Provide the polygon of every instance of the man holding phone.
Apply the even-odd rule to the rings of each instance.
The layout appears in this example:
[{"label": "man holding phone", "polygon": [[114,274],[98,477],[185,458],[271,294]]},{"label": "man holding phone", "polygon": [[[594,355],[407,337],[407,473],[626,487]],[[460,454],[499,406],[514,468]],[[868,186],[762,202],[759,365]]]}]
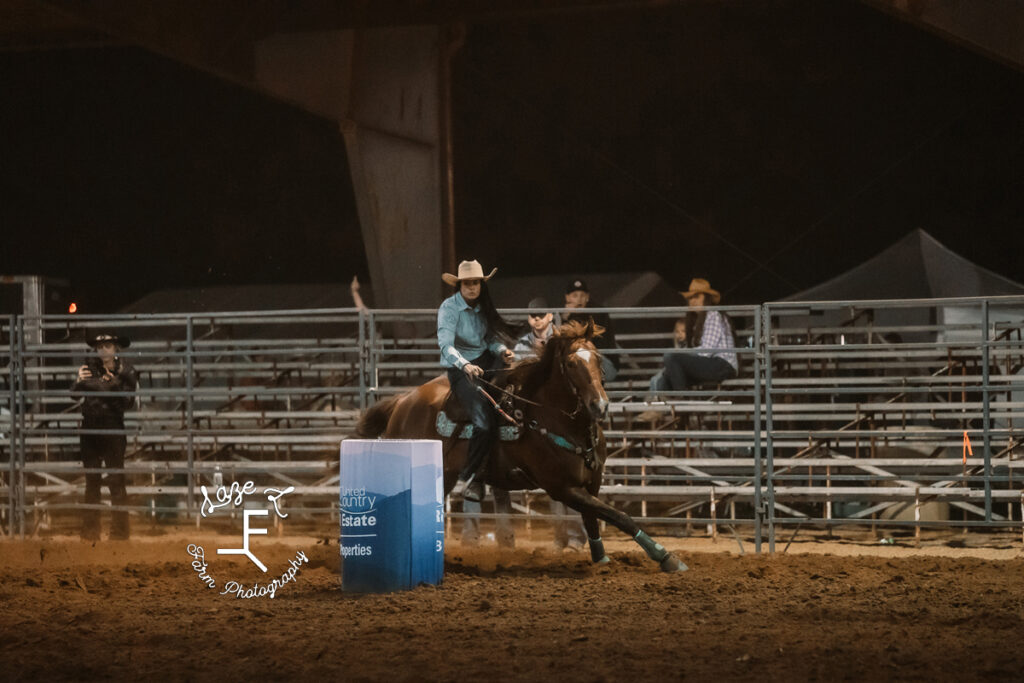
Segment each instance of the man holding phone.
[{"label": "man holding phone", "polygon": [[[86,343],[98,354],[79,368],[76,382],[72,386],[73,396],[82,399],[81,459],[87,471],[103,469],[118,470],[105,475],[114,507],[127,505],[126,477],[123,471],[127,440],[124,430],[124,413],[135,401],[134,393],[139,385],[136,369],[118,356],[120,349],[130,346],[130,339],[111,331],[88,333]],[[83,515],[82,540],[99,541],[101,526],[99,507],[90,507]],[[85,504],[99,506],[103,476],[100,471],[86,472]],[[128,511],[114,509],[110,537],[115,540],[128,540],[130,533]]]}]

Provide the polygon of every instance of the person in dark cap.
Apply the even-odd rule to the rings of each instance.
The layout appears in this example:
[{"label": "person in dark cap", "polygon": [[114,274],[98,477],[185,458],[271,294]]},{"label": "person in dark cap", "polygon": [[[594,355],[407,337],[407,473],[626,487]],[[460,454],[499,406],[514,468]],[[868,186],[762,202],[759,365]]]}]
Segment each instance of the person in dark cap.
[{"label": "person in dark cap", "polygon": [[[593,319],[594,323],[604,328],[604,333],[592,341],[600,351],[618,348],[609,316],[604,313],[589,314],[575,313],[571,312],[565,316],[564,323],[575,319],[585,323],[588,319]],[[570,282],[566,288],[565,301],[565,307],[571,309],[586,309],[590,301],[590,291],[587,284],[584,280],[577,278]],[[613,381],[617,375],[620,361],[617,354],[601,355],[604,382]],[[600,307],[599,303],[594,306]]]},{"label": "person in dark cap", "polygon": [[521,359],[536,355],[540,356],[544,346],[554,333],[555,327],[554,315],[550,310],[545,299],[541,297],[535,297],[526,305],[529,311],[527,318],[528,330],[517,341],[513,349],[516,359]]},{"label": "person in dark cap", "polygon": [[[138,388],[138,376],[135,368],[119,357],[119,350],[130,346],[130,339],[111,330],[103,330],[87,334],[86,342],[97,354],[79,368],[77,380],[72,386],[73,395],[82,400],[81,458],[86,469],[107,468],[111,470],[123,470],[127,442],[124,430],[124,413],[135,401],[133,394]],[[106,479],[113,506],[127,505],[126,478],[122,471],[108,473]],[[99,540],[101,525],[99,508],[89,508],[84,514],[81,536],[83,540]],[[128,511],[116,509],[113,513],[110,538],[126,540],[130,534]],[[102,475],[98,472],[87,472],[85,503],[94,507],[100,503]]]}]

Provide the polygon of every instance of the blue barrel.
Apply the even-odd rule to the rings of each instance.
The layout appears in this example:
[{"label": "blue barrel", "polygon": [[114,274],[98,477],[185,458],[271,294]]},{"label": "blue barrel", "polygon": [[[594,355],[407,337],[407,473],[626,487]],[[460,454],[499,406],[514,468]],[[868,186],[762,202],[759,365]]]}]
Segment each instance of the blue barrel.
[{"label": "blue barrel", "polygon": [[345,592],[378,593],[413,588],[423,583],[436,585],[442,582],[444,553],[443,472],[441,442],[437,440],[349,440],[341,442],[339,511],[340,519],[339,545],[342,558],[342,587]]}]

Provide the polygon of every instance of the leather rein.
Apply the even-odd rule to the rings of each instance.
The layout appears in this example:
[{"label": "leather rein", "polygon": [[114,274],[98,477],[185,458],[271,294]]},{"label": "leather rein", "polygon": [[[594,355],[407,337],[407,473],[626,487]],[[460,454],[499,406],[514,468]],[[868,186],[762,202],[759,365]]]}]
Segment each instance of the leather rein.
[{"label": "leather rein", "polygon": [[[522,409],[514,408],[511,415],[501,407],[507,402],[512,407],[517,401],[544,409],[544,404],[528,399],[516,393],[508,385],[501,387],[479,376],[475,381],[489,386],[502,392],[502,401],[497,401],[478,384],[475,384],[476,388],[505,420],[519,428],[526,428],[536,431],[547,438],[557,446],[581,456],[588,468],[595,469],[598,464],[594,455],[597,445],[597,420],[589,420],[586,443],[583,447],[571,439],[555,433],[540,425],[536,419],[523,423],[524,415]],[[579,391],[573,382],[568,380],[564,357],[560,362],[560,368],[576,401],[575,409],[571,413],[560,408],[556,409],[570,419],[575,419],[585,407]]]}]

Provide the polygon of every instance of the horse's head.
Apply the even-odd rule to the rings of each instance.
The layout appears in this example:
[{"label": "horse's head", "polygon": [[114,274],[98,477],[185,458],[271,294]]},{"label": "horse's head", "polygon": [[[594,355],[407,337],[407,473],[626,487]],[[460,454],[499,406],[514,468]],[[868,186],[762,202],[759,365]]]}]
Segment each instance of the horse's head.
[{"label": "horse's head", "polygon": [[604,328],[594,323],[592,319],[585,324],[576,321],[572,321],[561,327],[558,332],[562,347],[561,360],[566,378],[581,404],[587,407],[594,419],[603,419],[607,413],[609,401],[602,382],[602,370],[600,354],[592,340],[603,332]]},{"label": "horse's head", "polygon": [[608,399],[602,384],[601,357],[592,340],[604,330],[590,321],[585,324],[573,320],[559,328],[546,344],[540,357],[527,359],[516,365],[510,378],[514,382],[522,382],[522,396],[535,397],[540,392],[552,389],[564,395],[563,406],[556,403],[545,403],[573,415],[584,407],[597,420],[607,415]]}]

